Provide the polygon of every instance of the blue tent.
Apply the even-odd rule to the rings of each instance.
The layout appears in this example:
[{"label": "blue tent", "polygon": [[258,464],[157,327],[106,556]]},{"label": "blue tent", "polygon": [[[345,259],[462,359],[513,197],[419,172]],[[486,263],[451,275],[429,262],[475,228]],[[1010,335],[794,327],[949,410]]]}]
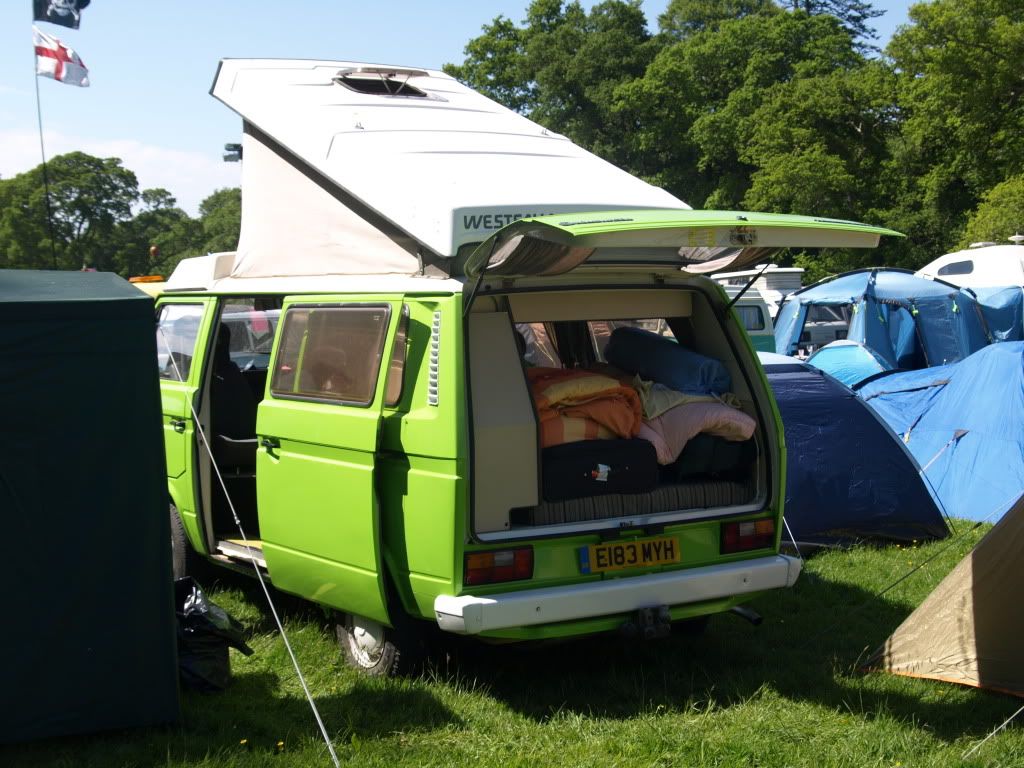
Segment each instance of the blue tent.
[{"label": "blue tent", "polygon": [[868,539],[921,540],[945,537],[949,533],[940,506],[921,477],[918,464],[892,432],[855,393],[825,373],[793,358],[769,353],[759,354],[782,416],[787,452],[785,519],[797,541],[827,544],[844,543]]},{"label": "blue tent", "polygon": [[897,433],[920,464],[946,511],[952,516],[974,520],[997,519],[1020,497],[1024,486],[1024,341],[990,345],[958,363],[919,371],[895,372],[871,381],[858,390],[858,395]]},{"label": "blue tent", "polygon": [[866,380],[870,377],[891,369],[885,361],[862,343],[848,340],[832,342],[819,349],[807,359],[807,363],[827,373],[849,387]]},{"label": "blue tent", "polygon": [[843,308],[851,316],[846,338],[860,342],[870,349],[892,369],[915,369],[957,361],[989,344],[990,338],[982,311],[972,293],[943,281],[920,278],[906,270],[877,268],[851,272],[825,280],[791,294],[781,306],[775,321],[776,352],[783,355],[795,354],[805,331],[809,310],[815,307]]},{"label": "blue tent", "polygon": [[993,341],[1024,341],[1024,288],[1018,286],[1000,287],[976,288],[971,289],[979,303]]}]

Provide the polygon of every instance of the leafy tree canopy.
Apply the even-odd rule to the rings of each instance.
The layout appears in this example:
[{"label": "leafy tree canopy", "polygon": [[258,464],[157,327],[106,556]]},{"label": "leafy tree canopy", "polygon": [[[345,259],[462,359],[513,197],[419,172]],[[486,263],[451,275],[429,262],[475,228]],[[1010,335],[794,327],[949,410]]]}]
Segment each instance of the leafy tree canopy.
[{"label": "leafy tree canopy", "polygon": [[980,205],[968,218],[963,237],[957,246],[964,249],[974,242],[989,241],[1007,245],[1007,238],[1013,234],[1024,233],[1024,174],[1013,177],[995,186],[985,194]]},{"label": "leafy tree canopy", "polygon": [[621,152],[622,134],[628,130],[612,109],[615,87],[641,76],[660,45],[649,33],[639,0],[605,0],[586,12],[578,1],[564,4],[559,0],[535,0],[529,5],[524,26],[518,28],[502,16],[484,28],[484,33],[466,46],[467,60],[461,65],[447,65],[445,71],[480,91],[614,162],[626,164]]},{"label": "leafy tree canopy", "polygon": [[894,202],[888,215],[890,224],[910,234],[910,266],[918,266],[949,250],[962,236],[965,219],[991,187],[1024,171],[1024,42],[1024,17],[1019,0],[935,0],[910,7],[910,23],[894,36],[887,50],[899,74],[897,104],[903,124],[899,143],[894,143],[889,177],[900,182],[892,194]]},{"label": "leafy tree canopy", "polygon": [[45,167],[50,193],[48,206],[42,166],[8,179],[0,179],[0,268],[77,269],[87,267],[116,272],[124,276],[159,273],[167,276],[182,257],[236,248],[240,221],[240,189],[220,189],[202,202],[200,219],[194,219],[178,207],[170,191],[158,188],[139,191],[135,175],[116,158],[101,159],[77,151],[52,158]]},{"label": "leafy tree canopy", "polygon": [[[834,18],[802,14],[755,14],[720,24],[719,28],[702,32],[663,48],[643,76],[617,90],[617,109],[629,116],[636,127],[623,139],[632,150],[639,172],[698,207],[733,208],[755,201],[768,210],[791,212],[800,201],[797,190],[781,190],[795,181],[786,172],[805,178],[812,158],[829,158],[816,176],[816,188],[824,183],[837,188],[830,196],[838,207],[859,191],[855,189],[861,165],[871,165],[884,142],[884,105],[877,104],[865,82],[865,62]],[[850,135],[860,138],[871,134],[864,154],[850,153],[847,146]],[[817,190],[808,190],[808,196],[820,205],[821,199]],[[872,73],[871,80],[883,80],[881,73]]]},{"label": "leafy tree canopy", "polygon": [[778,8],[772,0],[671,0],[665,11],[658,17],[658,24],[661,31],[675,40],[681,40],[703,31],[715,30],[722,22],[755,14],[765,14],[778,12]]},{"label": "leafy tree canopy", "polygon": [[781,6],[793,11],[801,11],[810,15],[827,15],[836,18],[847,32],[854,38],[859,49],[868,47],[864,41],[877,39],[877,33],[870,25],[871,20],[882,16],[884,12],[876,9],[868,2],[861,0],[779,0]]},{"label": "leafy tree canopy", "polygon": [[115,158],[100,159],[81,152],[72,152],[52,159],[47,166],[49,189],[49,218],[42,166],[3,181],[3,207],[0,211],[0,265],[8,267],[74,269],[87,265],[104,270],[114,268],[109,245],[117,225],[131,217],[131,207],[139,195],[136,177]]},{"label": "leafy tree canopy", "polygon": [[213,253],[234,250],[237,246],[239,236],[241,217],[241,190],[237,188],[224,188],[216,191],[202,201],[199,208],[202,225],[202,240],[200,249],[202,253]]}]

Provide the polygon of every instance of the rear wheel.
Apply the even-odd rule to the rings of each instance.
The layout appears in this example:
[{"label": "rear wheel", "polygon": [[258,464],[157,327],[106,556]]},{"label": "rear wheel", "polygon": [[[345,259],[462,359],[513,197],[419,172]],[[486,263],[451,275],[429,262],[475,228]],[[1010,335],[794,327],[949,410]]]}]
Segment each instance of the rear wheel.
[{"label": "rear wheel", "polygon": [[196,577],[204,562],[204,561],[192,547],[187,538],[180,515],[173,502],[169,507],[171,548],[172,556],[172,571],[174,580],[188,576]]},{"label": "rear wheel", "polygon": [[343,655],[348,664],[368,676],[381,677],[391,677],[412,673],[422,660],[422,643],[414,627],[410,626],[408,620],[397,621],[394,628],[370,619],[347,614],[336,625],[337,638]]}]

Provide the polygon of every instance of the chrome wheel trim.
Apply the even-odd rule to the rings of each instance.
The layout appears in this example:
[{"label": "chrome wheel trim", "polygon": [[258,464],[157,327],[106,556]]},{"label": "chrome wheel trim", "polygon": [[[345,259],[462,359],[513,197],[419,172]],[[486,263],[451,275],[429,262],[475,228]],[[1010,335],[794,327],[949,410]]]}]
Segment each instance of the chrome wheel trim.
[{"label": "chrome wheel trim", "polygon": [[366,618],[349,616],[346,620],[347,638],[352,655],[361,666],[369,668],[375,666],[381,659],[385,646],[385,628],[382,624]]}]

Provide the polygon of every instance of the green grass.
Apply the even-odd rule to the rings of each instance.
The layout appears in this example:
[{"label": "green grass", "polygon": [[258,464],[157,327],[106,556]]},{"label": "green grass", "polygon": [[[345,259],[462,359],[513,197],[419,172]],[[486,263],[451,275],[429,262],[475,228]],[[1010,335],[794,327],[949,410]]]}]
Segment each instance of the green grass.
[{"label": "green grass", "polygon": [[[760,597],[750,604],[766,618],[757,628],[731,615],[715,617],[705,635],[635,645],[607,637],[547,646],[484,646],[473,642],[453,645],[418,679],[369,681],[343,666],[326,622],[319,613],[284,597],[281,604],[289,635],[342,763],[363,766],[590,766],[605,768],[616,766],[1024,766],[1024,730],[1017,722],[993,738],[965,762],[960,756],[1013,713],[1022,703],[1016,698],[947,684],[858,671],[856,664],[882,642],[981,535],[974,532],[949,548],[947,542],[912,548],[864,548],[814,555],[794,589]],[[254,630],[251,658],[232,651],[233,685],[221,694],[184,693],[180,726],[134,730],[0,748],[0,766],[329,766],[331,762],[293,670],[256,587],[234,579],[209,590],[215,601]],[[939,550],[936,560],[879,598],[877,593]]]}]

